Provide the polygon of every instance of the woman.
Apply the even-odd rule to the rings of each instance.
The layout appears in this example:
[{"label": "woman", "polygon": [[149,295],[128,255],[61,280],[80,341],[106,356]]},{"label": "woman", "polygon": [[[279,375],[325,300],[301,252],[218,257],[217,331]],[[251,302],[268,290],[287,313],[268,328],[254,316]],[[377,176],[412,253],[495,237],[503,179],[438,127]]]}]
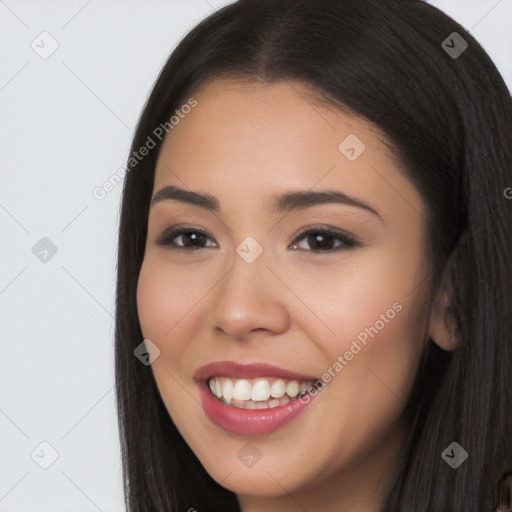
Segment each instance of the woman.
[{"label": "woman", "polygon": [[127,508],[132,511],[239,510],[246,512],[280,510],[421,512],[507,510],[512,461],[511,376],[511,203],[505,192],[511,184],[511,95],[489,57],[469,33],[439,10],[418,0],[280,0],[241,0],[207,17],[182,40],[163,68],[145,106],[135,134],[124,188],[119,237],[116,331],[116,382]]}]

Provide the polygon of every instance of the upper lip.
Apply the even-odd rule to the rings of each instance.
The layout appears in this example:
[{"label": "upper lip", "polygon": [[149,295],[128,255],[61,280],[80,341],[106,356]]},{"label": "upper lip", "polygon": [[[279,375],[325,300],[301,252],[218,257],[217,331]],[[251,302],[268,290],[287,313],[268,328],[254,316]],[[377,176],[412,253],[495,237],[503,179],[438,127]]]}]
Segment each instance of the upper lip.
[{"label": "upper lip", "polygon": [[296,372],[268,364],[259,362],[242,364],[232,361],[215,361],[197,369],[193,376],[195,380],[207,380],[216,376],[223,376],[237,378],[278,377],[290,380],[316,381],[318,377],[301,374]]}]

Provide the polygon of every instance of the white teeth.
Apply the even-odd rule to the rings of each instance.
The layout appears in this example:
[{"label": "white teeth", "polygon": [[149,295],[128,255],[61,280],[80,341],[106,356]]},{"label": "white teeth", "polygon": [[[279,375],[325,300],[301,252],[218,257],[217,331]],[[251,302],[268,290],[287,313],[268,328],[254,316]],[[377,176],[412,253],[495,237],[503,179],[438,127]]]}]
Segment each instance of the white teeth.
[{"label": "white teeth", "polygon": [[281,379],[277,379],[272,385],[270,389],[270,395],[274,398],[280,398],[285,394],[286,388],[284,381]]},{"label": "white teeth", "polygon": [[248,380],[241,379],[236,382],[234,387],[233,398],[236,400],[251,400],[251,385]]},{"label": "white teeth", "polygon": [[217,397],[222,397],[223,395],[223,387],[219,379],[217,377],[214,381],[215,387],[215,393]]},{"label": "white teeth", "polygon": [[259,402],[251,400],[232,400],[228,402],[223,399],[221,400],[225,403],[234,407],[253,410],[256,409],[261,409],[272,408],[285,405],[293,400],[285,394],[281,399],[272,399],[268,401],[263,402]]},{"label": "white teeth", "polygon": [[222,388],[222,395],[224,399],[229,400],[233,399],[234,395],[234,388],[232,380],[230,378],[226,378],[224,381]]},{"label": "white teeth", "polygon": [[[314,381],[301,381],[293,380],[287,381],[280,378],[262,378],[250,380],[246,379],[234,379],[226,377],[214,377],[208,380],[208,385],[213,395],[228,405],[241,408],[252,409],[260,409],[271,408],[285,405],[297,397],[298,393],[304,393],[313,386]],[[272,385],[269,383],[274,379]]]},{"label": "white teeth", "polygon": [[252,387],[251,396],[252,401],[265,401],[269,399],[270,395],[270,386],[268,380],[262,379],[255,382]]},{"label": "white teeth", "polygon": [[298,381],[294,380],[290,380],[292,381],[289,381],[286,387],[286,394],[293,398],[297,396],[299,392],[299,385]]}]

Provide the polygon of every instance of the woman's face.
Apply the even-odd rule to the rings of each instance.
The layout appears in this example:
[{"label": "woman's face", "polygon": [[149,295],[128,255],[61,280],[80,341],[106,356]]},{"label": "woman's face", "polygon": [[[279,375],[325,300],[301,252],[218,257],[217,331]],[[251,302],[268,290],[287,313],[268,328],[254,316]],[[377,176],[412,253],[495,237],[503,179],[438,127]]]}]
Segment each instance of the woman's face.
[{"label": "woman's face", "polygon": [[[363,485],[378,486],[403,440],[404,430],[399,418],[408,397],[429,330],[429,270],[424,239],[425,206],[414,186],[400,171],[375,129],[358,117],[314,104],[300,83],[284,82],[266,85],[217,80],[196,94],[197,106],[182,110],[180,120],[166,136],[157,162],[146,249],[136,293],[142,334],[161,350],[151,367],[165,406],[181,434],[212,477],[247,503],[254,497],[293,496],[305,504],[315,488],[327,495],[345,490],[346,495]],[[293,397],[315,380],[319,381],[308,395]],[[214,392],[226,397],[223,402],[209,390],[211,377]],[[208,201],[198,201],[195,194],[208,195]],[[167,230],[177,226],[185,231],[173,234]]]}]

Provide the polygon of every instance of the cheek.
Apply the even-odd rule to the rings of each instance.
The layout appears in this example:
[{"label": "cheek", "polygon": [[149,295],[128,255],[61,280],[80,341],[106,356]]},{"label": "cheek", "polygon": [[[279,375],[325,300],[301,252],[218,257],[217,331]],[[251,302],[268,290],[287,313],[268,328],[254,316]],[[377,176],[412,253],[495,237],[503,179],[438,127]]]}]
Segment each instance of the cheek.
[{"label": "cheek", "polygon": [[386,309],[387,304],[375,311],[373,316],[369,316],[365,327],[355,326],[351,329],[352,333],[343,344],[343,392],[354,392],[358,403],[363,408],[378,407],[384,397],[404,406],[417,371],[417,365],[424,346],[424,328],[421,322],[422,312],[412,302],[396,303]]},{"label": "cheek", "polygon": [[145,338],[153,339],[161,339],[166,330],[170,327],[172,318],[168,317],[173,312],[169,309],[171,296],[170,295],[171,289],[166,282],[164,268],[146,256],[143,261],[137,285],[137,309],[142,332]]},{"label": "cheek", "polygon": [[397,421],[406,404],[416,375],[420,358],[425,344],[428,313],[428,291],[424,285],[415,288],[420,260],[419,254],[400,255],[391,250],[368,255],[365,261],[360,260],[352,269],[347,266],[343,275],[329,276],[304,284],[303,295],[330,330],[329,336],[324,336],[310,324],[308,332],[328,361],[321,378],[328,384],[322,391],[328,398],[329,407],[326,413],[333,420],[325,423],[325,437],[339,440],[349,438],[351,443],[338,442],[339,449],[331,461],[334,468],[339,457],[357,457],[357,450],[367,450],[376,445]]},{"label": "cheek", "polygon": [[176,406],[182,403],[180,396],[182,379],[178,370],[182,367],[184,358],[186,354],[187,343],[182,342],[192,335],[195,328],[200,323],[196,317],[197,311],[192,306],[197,302],[199,291],[191,287],[182,287],[183,276],[174,271],[172,265],[165,264],[150,256],[144,260],[139,277],[137,289],[137,305],[139,321],[144,339],[150,339],[160,350],[159,356],[152,362],[151,367],[157,386],[168,411],[172,414]]},{"label": "cheek", "polygon": [[137,288],[137,303],[138,315],[143,337],[149,339],[159,347],[160,354],[151,365],[157,387],[168,411],[179,430],[188,431],[191,427],[186,420],[182,425],[181,416],[176,412],[195,406],[200,407],[184,389],[181,369],[184,361],[188,344],[184,342],[190,336],[200,323],[197,318],[197,311],[194,306],[205,292],[199,288],[201,282],[194,283],[194,276],[176,271],[176,267],[156,258],[149,253],[145,258],[139,276]]},{"label": "cheek", "polygon": [[[137,292],[137,308],[142,332],[145,338],[159,340],[171,346],[167,341],[178,339],[177,332],[185,332],[190,336],[190,329],[194,326],[199,309],[197,305],[210,285],[205,273],[199,274],[182,269],[177,265],[170,264],[163,258],[157,258],[150,253],[144,259],[138,281]],[[179,348],[174,342],[171,347]]]},{"label": "cheek", "polygon": [[346,464],[369,457],[374,450],[386,443],[386,439],[395,428],[407,402],[413,384],[422,350],[422,329],[417,325],[422,313],[416,305],[406,301],[400,310],[384,325],[375,322],[381,312],[385,314],[388,303],[384,300],[381,306],[375,304],[375,309],[367,312],[367,326],[360,329],[359,325],[338,324],[339,333],[346,327],[347,336],[339,337],[337,343],[324,350],[330,354],[331,365],[325,369],[322,380],[330,380],[320,394],[324,394],[325,410],[323,416],[322,430],[323,438],[331,440],[331,449],[327,451],[321,440],[312,444],[311,450],[318,453],[325,452],[324,474],[339,470],[341,460]]}]

